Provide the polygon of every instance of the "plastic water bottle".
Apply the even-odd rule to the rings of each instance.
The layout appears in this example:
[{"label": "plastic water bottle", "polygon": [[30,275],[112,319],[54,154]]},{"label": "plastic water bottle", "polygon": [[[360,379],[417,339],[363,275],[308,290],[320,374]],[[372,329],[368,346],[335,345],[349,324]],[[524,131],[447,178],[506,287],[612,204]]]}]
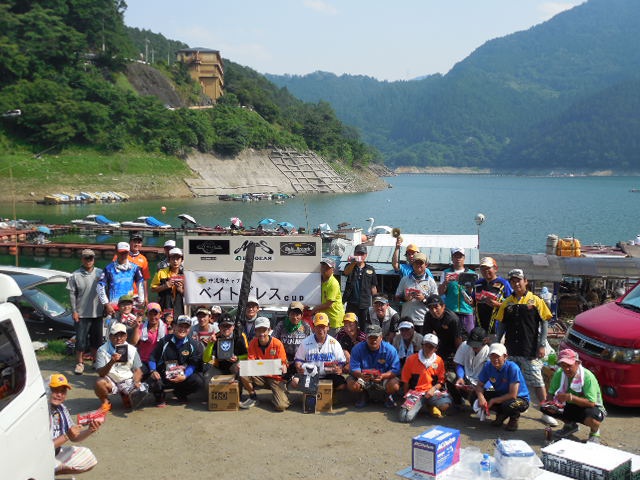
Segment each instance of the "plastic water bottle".
[{"label": "plastic water bottle", "polygon": [[491,477],[491,465],[490,458],[489,454],[485,453],[480,464],[481,475],[480,476],[481,479],[490,479]]}]

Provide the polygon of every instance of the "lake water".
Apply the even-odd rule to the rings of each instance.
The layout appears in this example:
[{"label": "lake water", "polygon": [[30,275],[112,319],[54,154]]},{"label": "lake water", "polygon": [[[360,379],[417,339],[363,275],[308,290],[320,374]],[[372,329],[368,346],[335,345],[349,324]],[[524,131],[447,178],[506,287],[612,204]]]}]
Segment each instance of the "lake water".
[{"label": "lake water", "polygon": [[[583,244],[601,243],[610,244],[634,238],[640,231],[639,211],[640,193],[631,193],[630,189],[640,187],[640,177],[567,177],[549,178],[473,175],[402,175],[386,179],[394,188],[376,192],[342,195],[325,194],[299,195],[280,206],[271,201],[253,202],[220,202],[215,198],[139,201],[117,204],[46,206],[31,204],[16,204],[18,218],[42,219],[49,223],[65,223],[92,213],[103,214],[115,221],[127,221],[143,215],[151,215],[176,226],[181,225],[176,215],[187,212],[203,225],[229,225],[230,217],[239,216],[246,226],[255,226],[260,219],[267,217],[312,229],[324,222],[336,228],[338,223],[347,222],[352,226],[368,227],[367,218],[374,217],[376,225],[389,225],[407,233],[444,234],[474,234],[478,231],[474,219],[477,213],[483,213],[487,219],[480,229],[482,252],[531,253],[544,252],[547,235],[553,233],[562,237],[575,235]],[[0,205],[0,216],[12,217],[11,205],[7,197]],[[161,245],[164,239],[150,238],[145,243]],[[112,242],[118,239],[106,236],[98,241]],[[167,207],[166,214],[161,213],[161,206]]]}]

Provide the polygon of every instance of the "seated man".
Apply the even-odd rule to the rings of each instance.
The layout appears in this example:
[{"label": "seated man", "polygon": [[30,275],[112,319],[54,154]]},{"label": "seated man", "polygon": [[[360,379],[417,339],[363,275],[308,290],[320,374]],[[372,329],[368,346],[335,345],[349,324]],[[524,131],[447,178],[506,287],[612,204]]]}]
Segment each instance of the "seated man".
[{"label": "seated man", "polygon": [[111,404],[107,397],[111,394],[120,393],[124,408],[132,408],[130,395],[135,391],[140,389],[142,376],[142,363],[137,350],[134,346],[127,343],[127,327],[122,323],[114,323],[110,330],[109,340],[98,349],[94,365],[99,377],[96,381],[95,388],[95,393],[102,403],[102,409],[106,411],[111,410]]},{"label": "seated man", "polygon": [[[257,317],[255,324],[255,336],[249,344],[249,349],[248,356],[250,360],[265,359],[280,359],[282,363],[282,374],[286,373],[287,369],[287,357],[285,348],[281,341],[269,335],[270,327],[270,321],[264,317]],[[272,402],[276,411],[282,412],[289,407],[289,401],[285,389],[285,385],[281,375],[268,375],[270,376],[250,377],[240,377],[241,383],[250,396],[240,404],[240,408],[246,409],[256,405],[257,401],[255,388],[269,388],[272,393]]]},{"label": "seated man", "polygon": [[64,375],[57,373],[50,376],[49,386],[51,391],[49,401],[50,421],[51,433],[55,451],[56,459],[55,475],[82,473],[92,469],[97,463],[97,459],[88,448],[64,444],[68,442],[80,442],[100,428],[101,422],[93,420],[84,428],[75,424],[67,408],[64,404],[68,391],[71,387]]},{"label": "seated man", "polygon": [[468,339],[461,344],[457,350],[454,357],[454,363],[456,364],[455,375],[455,379],[450,387],[448,384],[448,389],[456,404],[461,404],[463,398],[467,399],[472,406],[476,399],[475,386],[478,381],[478,376],[488,359],[489,347],[485,342],[487,335],[486,331],[481,327],[475,327],[470,333]]},{"label": "seated man", "polygon": [[274,328],[272,336],[282,342],[285,348],[289,364],[284,378],[288,381],[295,372],[294,364],[295,353],[303,340],[311,334],[311,329],[308,323],[303,320],[303,313],[306,307],[300,302],[295,301],[290,303],[287,313],[287,317],[278,323]]},{"label": "seated man", "polygon": [[406,359],[413,354],[419,352],[422,347],[422,335],[416,332],[414,325],[409,317],[403,317],[398,327],[399,333],[396,334],[392,342],[392,344],[398,352],[401,364],[401,367],[404,366]]},{"label": "seated man", "polygon": [[[501,426],[508,417],[509,421],[505,429],[509,431],[517,431],[519,415],[528,409],[530,401],[529,392],[521,370],[516,363],[507,359],[507,348],[501,343],[493,343],[489,349],[489,357],[490,361],[485,364],[478,377],[478,381],[475,387],[476,394],[478,398],[478,406],[486,412],[493,409],[498,413],[491,426]],[[490,381],[495,389],[491,391],[485,391],[485,385]]]},{"label": "seated man", "polygon": [[358,343],[366,341],[366,336],[365,332],[360,330],[357,315],[351,311],[344,314],[343,321],[343,327],[337,332],[336,339],[340,344],[346,357],[345,372],[343,372],[348,374],[351,352]]},{"label": "seated man", "polygon": [[[342,375],[343,368],[346,363],[346,358],[339,342],[328,334],[329,328],[329,320],[327,315],[322,312],[314,314],[314,323],[313,334],[306,338],[300,345],[295,355],[295,366],[298,374],[304,374],[303,364],[314,364],[317,369],[320,379],[328,379],[332,380],[334,390],[343,390],[346,385],[346,381]],[[294,376],[291,381],[291,388],[297,388],[299,383],[299,376]]]},{"label": "seated man", "polygon": [[156,406],[161,407],[166,406],[164,388],[173,388],[174,394],[180,403],[187,403],[189,395],[203,388],[203,378],[200,372],[202,357],[202,351],[198,343],[188,337],[191,321],[187,315],[180,315],[176,321],[174,333],[167,335],[159,341],[149,360],[149,369],[151,370],[149,378],[150,390],[155,395]]},{"label": "seated man", "polygon": [[239,371],[239,360],[243,360],[248,358],[248,342],[245,333],[240,330],[235,330],[235,321],[226,313],[220,317],[219,324],[220,331],[217,333],[215,341],[208,344],[203,353],[203,362],[209,364],[213,364],[212,368],[207,369],[205,376],[208,385],[208,381],[212,376],[227,375],[238,375]]},{"label": "seated man", "polygon": [[140,325],[138,335],[139,339],[136,345],[142,364],[143,380],[146,380],[149,374],[148,362],[152,352],[160,339],[164,337],[168,332],[167,326],[161,319],[161,312],[157,303],[149,303],[147,309],[146,320]]},{"label": "seated man", "polygon": [[445,389],[445,369],[443,359],[436,354],[438,342],[437,336],[433,334],[425,334],[422,339],[422,349],[417,353],[413,354],[407,358],[401,374],[406,399],[399,411],[399,420],[403,423],[409,423],[414,419],[422,408],[426,407],[429,411],[430,415],[436,418],[441,418],[453,401]]},{"label": "seated man", "polygon": [[590,428],[588,441],[594,443],[600,443],[600,433],[599,428],[606,415],[599,384],[594,374],[582,365],[577,352],[571,349],[563,349],[560,353],[557,361],[559,368],[551,379],[548,396],[554,400],[542,405],[541,410],[549,415],[563,420],[565,424],[554,436],[558,438],[563,438],[579,431],[578,423],[582,423]]},{"label": "seated man", "polygon": [[400,374],[400,361],[396,349],[390,344],[382,339],[384,330],[378,325],[369,325],[366,330],[367,340],[358,344],[353,348],[350,360],[350,375],[347,380],[347,386],[350,391],[360,393],[360,398],[355,405],[357,409],[366,406],[367,398],[378,396],[386,397],[385,402],[385,407],[390,408],[396,407],[393,395],[400,390],[400,383],[398,378]]},{"label": "seated man", "polygon": [[196,312],[197,324],[192,326],[189,332],[189,336],[195,341],[200,343],[201,348],[204,350],[209,343],[215,341],[215,336],[219,327],[212,323],[211,310],[205,306],[199,306]]}]

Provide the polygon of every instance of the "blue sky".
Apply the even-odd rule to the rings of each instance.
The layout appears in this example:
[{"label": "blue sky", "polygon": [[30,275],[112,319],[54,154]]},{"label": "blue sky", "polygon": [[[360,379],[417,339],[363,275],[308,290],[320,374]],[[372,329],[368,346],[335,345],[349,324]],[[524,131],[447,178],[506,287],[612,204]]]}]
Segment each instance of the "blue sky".
[{"label": "blue sky", "polygon": [[526,29],[543,22],[560,12],[581,4],[585,0],[384,0],[127,0],[126,25],[161,33],[168,38],[182,41],[193,47],[205,47],[220,50],[223,57],[263,73],[304,75],[318,70],[341,74],[367,75],[382,80],[405,80],[433,73],[445,73],[488,40]]}]

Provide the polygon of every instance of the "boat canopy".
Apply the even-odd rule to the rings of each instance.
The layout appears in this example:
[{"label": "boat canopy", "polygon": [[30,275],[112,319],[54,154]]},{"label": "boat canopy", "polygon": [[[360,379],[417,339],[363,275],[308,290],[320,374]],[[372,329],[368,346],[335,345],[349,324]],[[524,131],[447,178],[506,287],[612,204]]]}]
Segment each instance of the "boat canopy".
[{"label": "boat canopy", "polygon": [[96,223],[103,225],[109,225],[116,222],[114,222],[112,221],[106,217],[102,215],[96,215],[95,218]]},{"label": "boat canopy", "polygon": [[145,221],[149,226],[154,227],[163,227],[169,225],[165,223],[160,221],[154,217],[150,216],[145,219]]}]

